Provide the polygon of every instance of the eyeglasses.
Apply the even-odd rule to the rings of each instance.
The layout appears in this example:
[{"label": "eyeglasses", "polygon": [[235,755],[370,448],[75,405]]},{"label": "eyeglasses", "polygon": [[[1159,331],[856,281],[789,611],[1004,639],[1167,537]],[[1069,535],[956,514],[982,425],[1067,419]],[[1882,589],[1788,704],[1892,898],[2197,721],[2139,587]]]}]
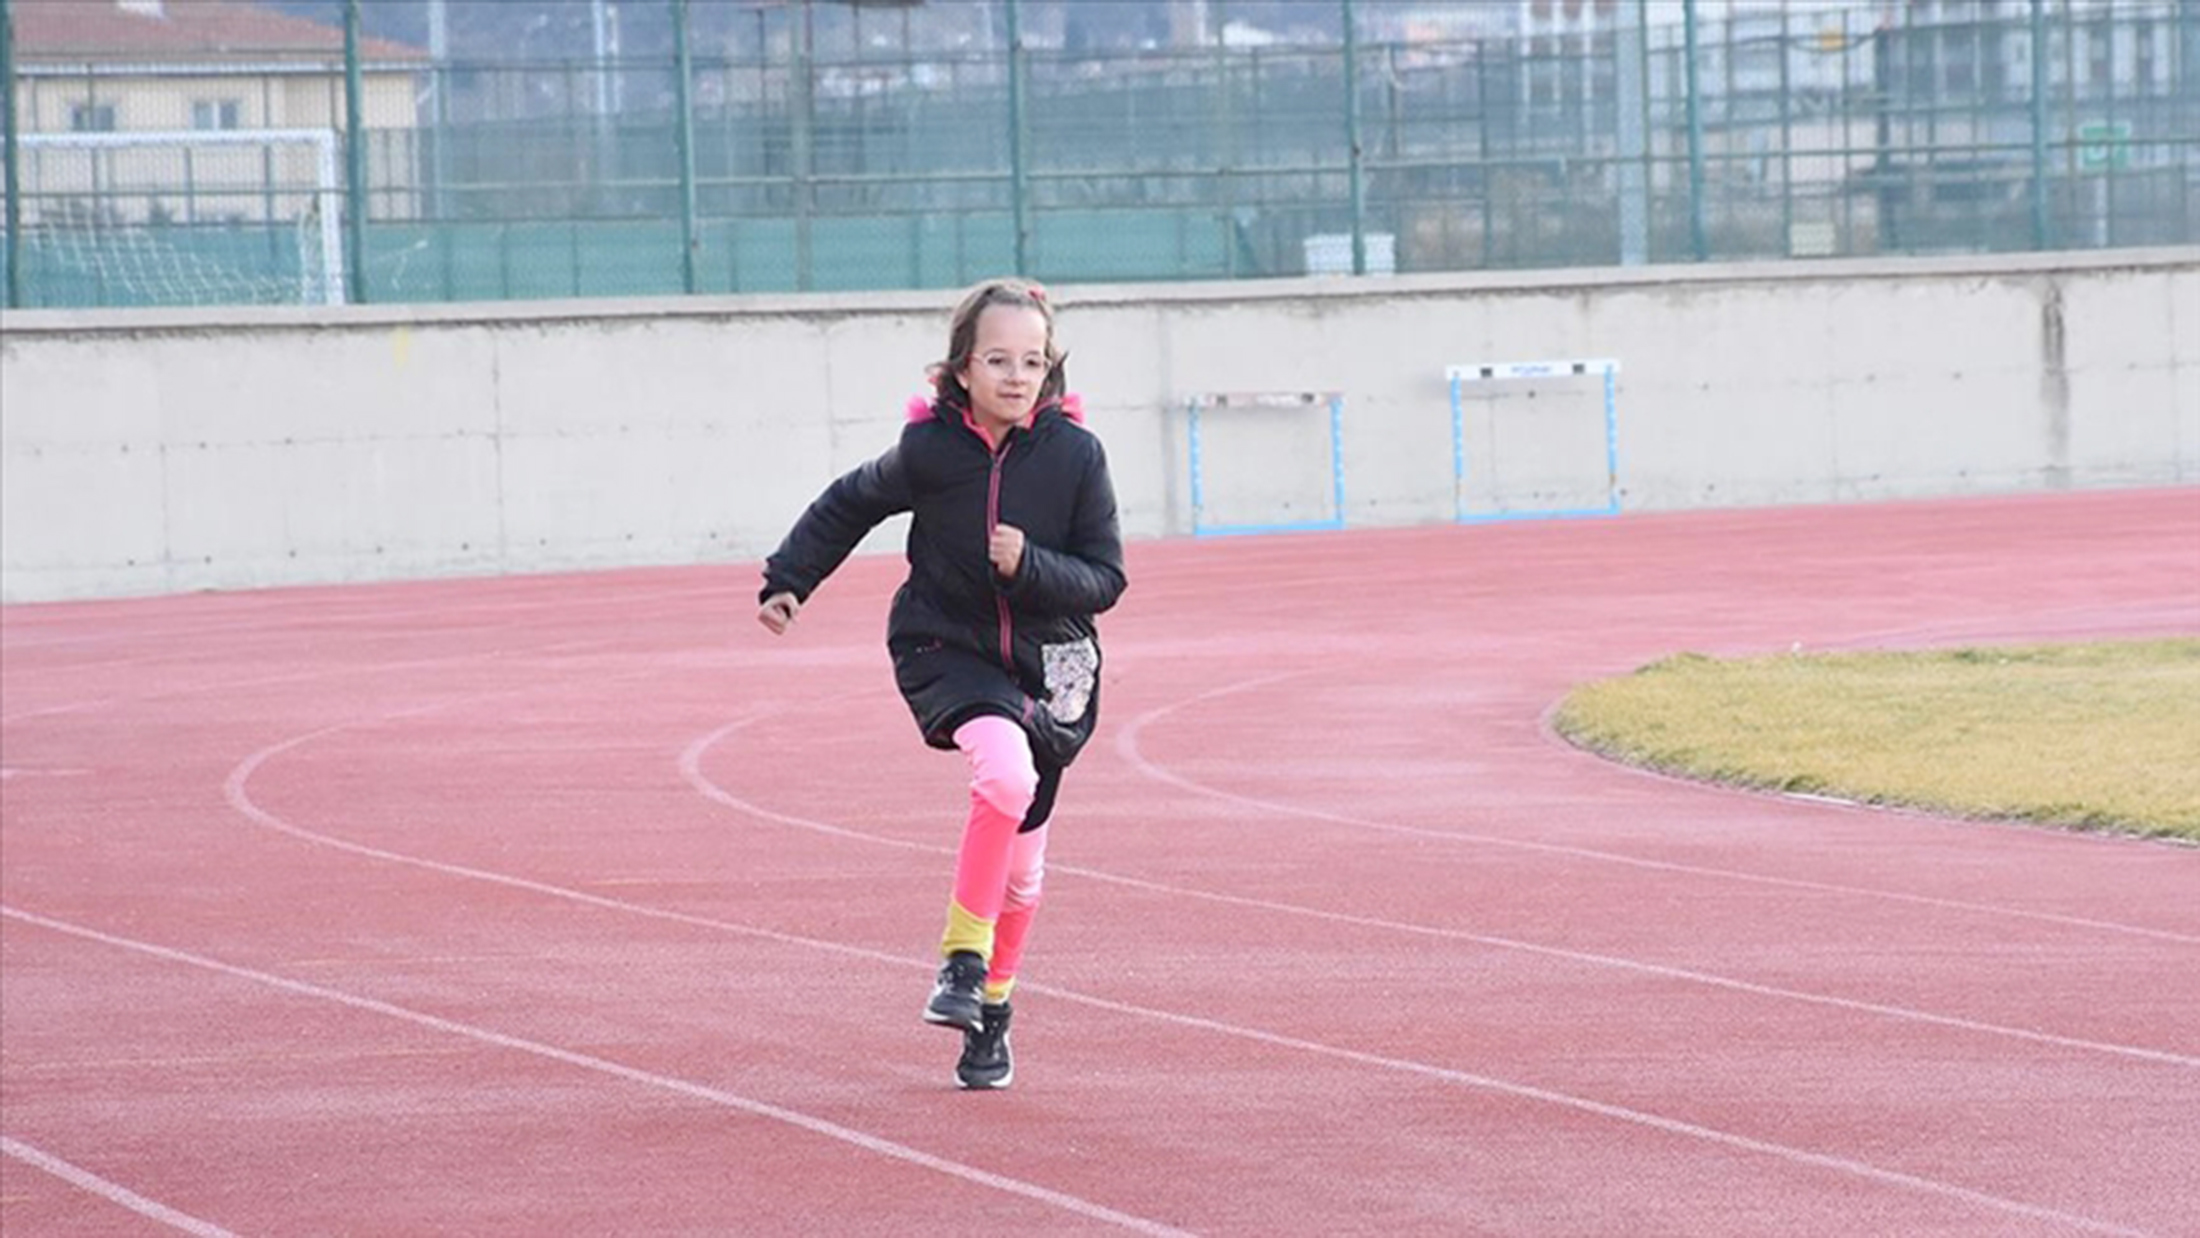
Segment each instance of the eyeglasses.
[{"label": "eyeglasses", "polygon": [[1051,368],[1051,363],[1042,357],[1033,356],[1017,357],[1004,354],[990,354],[977,359],[979,364],[997,378],[1006,379],[1020,375],[1028,377],[1043,377]]}]

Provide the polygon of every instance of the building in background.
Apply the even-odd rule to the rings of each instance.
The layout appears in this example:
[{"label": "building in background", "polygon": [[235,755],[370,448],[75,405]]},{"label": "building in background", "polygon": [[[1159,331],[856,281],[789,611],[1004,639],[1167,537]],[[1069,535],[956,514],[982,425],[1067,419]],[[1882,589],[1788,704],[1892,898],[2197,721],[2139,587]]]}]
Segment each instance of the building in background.
[{"label": "building in background", "polygon": [[[13,0],[17,122],[24,139],[25,226],[71,223],[268,223],[321,207],[323,144],[254,141],[252,134],[313,132],[338,143],[346,122],[343,30],[240,0]],[[370,134],[400,133],[414,128],[423,50],[371,38],[361,45],[364,84],[363,121]],[[372,181],[384,191],[412,184],[411,143],[383,140],[370,153]]]}]

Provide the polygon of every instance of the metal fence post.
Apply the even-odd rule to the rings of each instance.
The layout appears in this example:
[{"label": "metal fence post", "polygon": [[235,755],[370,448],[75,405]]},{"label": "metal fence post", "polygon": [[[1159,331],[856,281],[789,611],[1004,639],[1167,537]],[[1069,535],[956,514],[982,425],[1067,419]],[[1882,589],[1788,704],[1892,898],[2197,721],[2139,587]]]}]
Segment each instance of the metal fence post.
[{"label": "metal fence post", "polygon": [[20,267],[21,255],[21,197],[19,125],[15,101],[16,81],[13,54],[14,41],[10,0],[0,0],[0,140],[4,140],[5,220],[5,303],[8,308],[20,308],[22,304]]},{"label": "metal fence post", "polygon": [[430,181],[429,215],[433,221],[445,300],[454,300],[453,231],[450,225],[452,211],[446,188],[450,180],[449,137],[451,131],[450,94],[454,75],[450,61],[447,0],[429,0],[428,32],[433,91],[430,137]]},{"label": "metal fence post", "polygon": [[801,0],[800,29],[790,31],[790,41],[798,63],[790,82],[788,106],[792,126],[795,229],[795,290],[810,291],[814,281],[814,126],[816,103],[816,75],[814,63],[814,17],[811,0]]},{"label": "metal fence post", "polygon": [[1236,219],[1234,178],[1238,159],[1235,129],[1234,93],[1227,38],[1228,20],[1225,8],[1226,0],[1211,0],[1215,56],[1215,117],[1219,132],[1216,144],[1217,186],[1224,250],[1224,274],[1235,279],[1241,274],[1239,259],[1240,246]]},{"label": "metal fence post", "polygon": [[[1902,175],[1898,184],[1893,112],[1896,86],[1894,62],[1896,28],[1891,23],[1880,26],[1873,34],[1873,90],[1876,203],[1879,253],[1898,252],[1903,248],[1902,216],[1912,192],[1907,174]],[[1912,54],[1907,23],[1901,29],[1905,62]],[[1914,131],[1905,123],[1903,151],[1909,151],[1907,140]]]},{"label": "metal fence post", "polygon": [[1014,270],[1018,276],[1031,276],[1029,261],[1030,224],[1028,214],[1025,152],[1025,125],[1023,113],[1023,50],[1019,24],[1020,0],[1005,0],[1006,35],[1008,47],[1008,80],[1007,84]]},{"label": "metal fence post", "polygon": [[447,0],[428,0],[428,48],[431,67],[432,103],[430,138],[430,216],[440,224],[448,218],[448,207],[444,197],[444,187],[449,178],[447,140],[450,118],[448,95],[452,78],[449,53]]},{"label": "metal fence post", "polygon": [[[614,209],[614,187],[618,174],[618,147],[614,124],[611,82],[610,17],[607,0],[590,0],[591,48],[590,121],[594,146],[594,167],[590,176],[589,195],[597,210],[607,213]],[[579,91],[570,92],[576,103]]]},{"label": "metal fence post", "polygon": [[[2169,69],[2169,88],[2173,98],[2188,98],[2190,92],[2200,91],[2200,20],[2192,5],[2180,5],[2174,11]],[[2177,204],[2180,212],[2187,212],[2193,177],[2187,176],[2177,179]],[[2192,156],[2192,149],[2188,147],[2176,155],[2180,163]]]},{"label": "metal fence post", "polygon": [[361,31],[361,0],[346,0],[344,35],[346,131],[346,211],[345,218],[347,299],[354,304],[365,304],[364,245],[367,166],[363,112],[363,76],[360,51]]},{"label": "metal fence post", "polygon": [[2050,248],[2050,229],[2047,193],[2047,45],[2045,11],[2046,0],[2030,0],[2030,67],[2031,175],[2030,198],[2032,240],[2035,251]]},{"label": "metal fence post", "polygon": [[691,83],[693,66],[689,22],[689,0],[671,0],[676,60],[675,103],[682,255],[681,266],[684,293],[692,295],[698,291],[697,272],[698,253],[696,170]]},{"label": "metal fence post", "polygon": [[1780,244],[1782,256],[1793,257],[1795,246],[1795,202],[1792,157],[1793,148],[1791,58],[1792,45],[1789,8],[1783,5],[1779,11],[1778,70],[1782,218]]},{"label": "metal fence post", "polygon": [[2114,247],[2116,233],[2117,169],[2122,153],[2117,136],[2117,83],[2119,67],[2117,52],[2118,37],[2127,28],[2111,22],[2104,25],[2102,37],[2107,41],[2105,53],[2109,68],[2103,86],[2104,137],[2106,145],[2098,175],[2095,196],[2098,207],[2095,243],[2102,247]]},{"label": "metal fence post", "polygon": [[1705,181],[1702,119],[1697,60],[1699,51],[1697,11],[1697,0],[1683,0],[1685,99],[1689,180],[1689,219],[1691,250],[1694,261],[1706,261],[1709,249],[1704,204]]},{"label": "metal fence post", "polygon": [[1647,135],[1644,62],[1647,24],[1644,0],[1621,0],[1613,48],[1615,79],[1617,189],[1621,264],[1629,266],[1645,264],[1648,255],[1647,170],[1649,144]]},{"label": "metal fence post", "polygon": [[[1475,69],[1477,132],[1477,161],[1476,168],[1481,216],[1481,265],[1485,270],[1492,266],[1494,251],[1494,185],[1490,131],[1491,119],[1490,65],[1487,40],[1477,40],[1474,63]],[[1519,45],[1515,42],[1507,44],[1511,62],[1516,67],[1520,62]]]},{"label": "metal fence post", "polygon": [[1344,82],[1349,165],[1350,227],[1353,274],[1367,275],[1365,224],[1365,188],[1358,97],[1356,22],[1352,0],[1341,0],[1343,27]]}]

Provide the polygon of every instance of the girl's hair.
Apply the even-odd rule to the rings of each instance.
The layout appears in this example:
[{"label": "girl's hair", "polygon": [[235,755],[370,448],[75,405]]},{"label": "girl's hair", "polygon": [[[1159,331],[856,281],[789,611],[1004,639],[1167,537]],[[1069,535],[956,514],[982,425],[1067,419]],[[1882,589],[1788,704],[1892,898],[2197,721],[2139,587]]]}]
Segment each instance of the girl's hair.
[{"label": "girl's hair", "polygon": [[1045,290],[1040,285],[1019,279],[1001,278],[979,283],[966,294],[952,315],[947,357],[927,368],[939,399],[958,407],[967,408],[972,398],[960,376],[974,354],[978,319],[985,309],[996,306],[1038,310],[1046,323],[1046,352],[1049,368],[1035,403],[1041,407],[1061,397],[1066,389],[1066,354],[1057,347],[1054,337],[1054,315]]}]

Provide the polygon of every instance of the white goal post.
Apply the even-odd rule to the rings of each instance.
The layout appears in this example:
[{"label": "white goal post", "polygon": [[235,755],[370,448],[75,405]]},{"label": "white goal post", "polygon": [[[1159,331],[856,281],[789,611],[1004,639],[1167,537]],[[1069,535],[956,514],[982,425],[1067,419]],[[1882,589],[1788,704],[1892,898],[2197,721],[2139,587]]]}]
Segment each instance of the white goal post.
[{"label": "white goal post", "polygon": [[[336,132],[325,129],[21,133],[23,239],[57,275],[119,289],[127,302],[152,304],[216,304],[240,301],[340,304],[344,301],[343,196]],[[278,273],[193,241],[228,224],[268,231],[287,226],[295,251],[295,269]]]}]

